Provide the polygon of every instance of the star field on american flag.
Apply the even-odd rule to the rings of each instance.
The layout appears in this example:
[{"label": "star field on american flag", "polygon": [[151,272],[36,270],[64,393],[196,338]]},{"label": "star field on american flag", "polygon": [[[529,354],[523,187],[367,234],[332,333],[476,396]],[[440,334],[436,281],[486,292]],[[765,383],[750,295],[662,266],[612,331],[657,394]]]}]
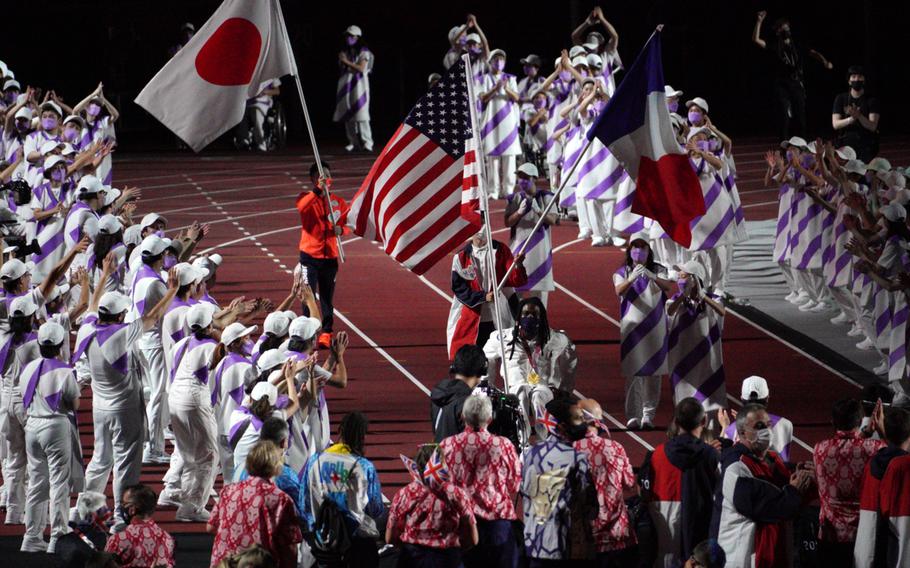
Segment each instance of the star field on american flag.
[{"label": "star field on american flag", "polygon": [[403,122],[420,131],[438,145],[453,158],[459,158],[465,154],[465,141],[472,136],[472,132],[465,76],[465,65],[463,61],[459,61],[421,98]]}]

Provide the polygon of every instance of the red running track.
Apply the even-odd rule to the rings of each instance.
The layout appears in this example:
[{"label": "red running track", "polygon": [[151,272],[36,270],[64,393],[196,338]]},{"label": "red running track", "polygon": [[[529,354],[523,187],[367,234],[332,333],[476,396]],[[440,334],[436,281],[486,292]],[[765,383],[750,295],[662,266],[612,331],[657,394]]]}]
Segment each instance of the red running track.
[{"label": "red running track", "polygon": [[[450,301],[448,262],[442,262],[420,279],[384,254],[376,245],[355,237],[345,237],[346,264],[340,269],[336,294],[336,330],[347,329],[353,338],[346,356],[350,378],[348,388],[326,393],[334,426],[347,411],[362,410],[371,420],[366,453],[378,468],[385,495],[390,498],[409,479],[397,455],[412,455],[418,444],[431,440],[428,391],[447,374],[445,327]],[[212,230],[199,249],[219,252],[226,258],[213,293],[224,303],[239,295],[268,297],[277,303],[287,294],[297,257],[297,217],[292,200],[308,182],[307,172],[312,159],[306,153],[278,155],[118,155],[115,165],[115,184],[141,187],[140,214],[155,211],[167,217],[169,234],[197,220],[210,223]],[[649,448],[661,442],[672,411],[670,388],[664,386],[655,432],[628,433],[623,429],[623,380],[619,373],[618,301],[613,290],[611,276],[623,257],[617,248],[596,248],[575,240],[577,229],[573,224],[553,228],[555,254],[554,273],[558,288],[549,300],[551,325],[565,330],[577,345],[580,362],[576,387],[586,396],[597,398],[612,418],[613,436],[624,444],[635,465]],[[770,380],[772,411],[794,421],[796,436],[809,447],[829,433],[829,409],[835,400],[859,392],[855,385],[732,313],[726,319],[723,338],[728,393],[737,396],[741,379],[754,373]],[[777,211],[776,190],[762,188],[762,153],[770,143],[758,142],[737,146],[740,186],[748,220],[772,218]],[[373,157],[327,155],[323,157],[333,165],[334,190],[349,200],[372,163]],[[86,460],[91,456],[92,442],[89,389],[78,418]],[[171,532],[198,532],[202,525],[174,523],[174,509],[156,512],[156,518]],[[160,490],[166,466],[143,467],[142,481]],[[21,534],[22,526],[0,526],[0,535]],[[810,452],[797,446],[794,459],[810,459]],[[502,229],[502,214],[494,214],[495,229]],[[507,233],[499,230],[496,238],[507,241]],[[494,213],[503,207],[500,201],[493,206]]]}]

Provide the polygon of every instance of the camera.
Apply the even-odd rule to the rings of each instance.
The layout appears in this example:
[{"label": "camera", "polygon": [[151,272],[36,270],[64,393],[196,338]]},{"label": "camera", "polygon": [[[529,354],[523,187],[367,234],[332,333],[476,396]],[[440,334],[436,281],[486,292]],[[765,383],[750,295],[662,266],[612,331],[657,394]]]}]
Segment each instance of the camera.
[{"label": "camera", "polygon": [[525,418],[522,412],[517,395],[508,394],[491,385],[488,380],[482,380],[477,387],[489,397],[492,407],[492,421],[488,428],[491,433],[502,436],[510,440],[520,454],[527,443],[525,436]]}]

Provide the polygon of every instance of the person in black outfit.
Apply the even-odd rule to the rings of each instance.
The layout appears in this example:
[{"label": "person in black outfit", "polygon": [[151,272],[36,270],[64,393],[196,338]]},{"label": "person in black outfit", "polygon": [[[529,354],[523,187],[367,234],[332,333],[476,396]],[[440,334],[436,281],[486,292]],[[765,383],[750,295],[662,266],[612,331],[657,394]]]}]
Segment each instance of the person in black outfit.
[{"label": "person in black outfit", "polygon": [[451,377],[442,381],[435,386],[431,392],[431,417],[435,438],[437,443],[445,438],[462,432],[465,427],[462,417],[462,408],[465,401],[479,383],[482,377],[487,375],[487,358],[482,348],[475,345],[463,345],[456,353],[450,369]]},{"label": "person in black outfit", "polygon": [[775,101],[779,128],[779,139],[785,140],[793,136],[806,137],[806,94],[803,65],[806,54],[817,60],[828,70],[834,67],[827,59],[814,49],[805,50],[800,44],[793,39],[789,19],[779,18],[773,25],[774,37],[766,41],[760,37],[762,24],[768,12],[762,11],[757,13],[757,18],[752,37],[754,43],[774,56],[773,97]]},{"label": "person in black outfit", "polygon": [[879,144],[879,134],[878,130],[880,117],[877,99],[865,95],[865,76],[863,68],[859,66],[851,66],[848,70],[849,91],[837,95],[834,102],[832,113],[832,125],[837,135],[836,141],[839,146],[848,145],[856,151],[857,158],[867,163],[878,154]]}]

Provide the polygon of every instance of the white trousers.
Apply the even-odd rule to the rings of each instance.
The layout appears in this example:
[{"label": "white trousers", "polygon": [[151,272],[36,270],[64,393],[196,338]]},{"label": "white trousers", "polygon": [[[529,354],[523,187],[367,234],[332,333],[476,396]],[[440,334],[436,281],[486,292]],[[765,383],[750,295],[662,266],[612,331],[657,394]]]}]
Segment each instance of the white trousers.
[{"label": "white trousers", "polygon": [[219,453],[222,476],[223,480],[230,480],[234,469],[234,460],[233,451],[226,435],[219,435]]},{"label": "white trousers", "polygon": [[2,404],[0,408],[0,442],[5,443],[6,458],[3,462],[2,473],[7,494],[7,519],[20,517],[24,511],[26,490],[26,474],[27,464],[25,434],[23,425],[25,421],[25,412],[21,402],[15,401],[10,392],[4,388]]},{"label": "white trousers", "polygon": [[661,376],[638,376],[625,378],[625,411],[626,419],[653,420],[660,400],[661,382]]},{"label": "white trousers", "polygon": [[490,196],[497,199],[513,193],[517,181],[516,166],[516,162],[517,156],[512,155],[506,156],[487,156],[488,173],[487,180],[489,184],[489,190]]},{"label": "white trousers", "polygon": [[861,312],[857,297],[846,287],[829,287],[828,291],[842,312],[848,317],[850,321],[856,322]]},{"label": "white trousers", "polygon": [[166,425],[167,411],[167,389],[168,379],[163,347],[159,346],[150,349],[142,348],[140,360],[142,364],[141,372],[143,388],[148,390],[149,394],[146,409],[148,428],[148,443],[150,452],[159,453],[164,453],[164,429]]},{"label": "white trousers", "polygon": [[364,149],[371,152],[374,143],[372,138],[370,121],[366,120],[361,121],[350,119],[345,122],[345,126],[346,134],[349,144],[358,149]]},{"label": "white trousers", "polygon": [[553,399],[553,394],[549,387],[545,384],[531,385],[523,382],[516,384],[510,384],[508,389],[510,393],[518,396],[520,406],[525,415],[525,440],[529,439],[530,433],[530,428],[533,423],[538,439],[542,440],[546,438],[547,434],[545,426],[536,423],[536,407],[544,407],[549,401]]},{"label": "white trousers", "polygon": [[587,215],[590,228],[594,237],[610,238],[612,234],[614,201],[601,201],[586,199],[581,199],[578,205],[580,210],[583,206],[587,211]]},{"label": "white trousers", "polygon": [[29,418],[25,430],[25,436],[28,465],[28,486],[26,499],[25,520],[26,530],[24,540],[35,542],[42,540],[44,529],[48,522],[48,502],[50,501],[51,538],[55,540],[70,531],[68,524],[70,497],[70,482],[72,447],[71,424],[65,416],[50,418],[37,418],[33,416]]},{"label": "white trousers", "polygon": [[796,281],[794,276],[792,267],[786,262],[777,262],[789,290],[792,292],[799,292],[800,286]]},{"label": "white trousers", "polygon": [[199,509],[204,509],[213,485],[219,456],[217,422],[211,403],[211,396],[208,386],[200,384],[193,384],[188,381],[178,381],[170,388],[169,401],[172,426],[176,443],[183,461],[181,480],[181,503]]},{"label": "white trousers", "polygon": [[655,260],[662,264],[669,269],[676,265],[682,265],[688,258],[688,251],[682,247],[670,238],[660,238],[649,241],[655,256]]},{"label": "white trousers", "polygon": [[800,288],[805,290],[808,294],[811,300],[815,302],[819,302],[826,299],[827,290],[824,279],[821,273],[821,269],[815,269],[807,270],[793,269],[794,278]]},{"label": "white trousers", "polygon": [[119,507],[121,494],[124,487],[138,483],[142,464],[143,426],[144,418],[138,408],[110,410],[93,409],[94,443],[94,451],[85,473],[85,490],[103,493],[112,469],[114,470],[113,490],[115,504]]}]

